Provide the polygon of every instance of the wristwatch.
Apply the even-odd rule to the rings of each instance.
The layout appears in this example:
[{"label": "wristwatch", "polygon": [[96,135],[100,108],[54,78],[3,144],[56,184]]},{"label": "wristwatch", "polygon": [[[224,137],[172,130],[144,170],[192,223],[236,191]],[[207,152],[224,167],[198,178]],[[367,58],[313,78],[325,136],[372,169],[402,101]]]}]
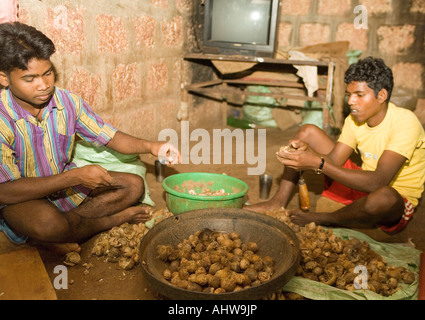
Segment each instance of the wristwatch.
[{"label": "wristwatch", "polygon": [[316,168],[314,171],[316,174],[322,174],[322,171],[325,161],[323,157],[321,157],[321,162],[317,170]]}]

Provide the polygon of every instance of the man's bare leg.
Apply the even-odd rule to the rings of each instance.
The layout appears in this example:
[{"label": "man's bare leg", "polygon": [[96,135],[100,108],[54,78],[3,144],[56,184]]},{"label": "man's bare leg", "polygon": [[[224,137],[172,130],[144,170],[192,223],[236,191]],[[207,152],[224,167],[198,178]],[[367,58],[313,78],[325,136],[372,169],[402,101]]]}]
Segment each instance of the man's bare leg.
[{"label": "man's bare leg", "polygon": [[[243,208],[251,211],[262,212],[268,210],[273,210],[278,209],[281,207],[286,207],[289,200],[292,195],[300,177],[300,173],[290,168],[284,168],[283,175],[277,191],[275,195],[270,200],[256,204],[245,206]],[[314,125],[307,124],[302,126],[296,135],[294,139],[298,139],[304,141],[309,144],[310,147],[317,152],[323,154],[327,154],[331,152],[335,145],[335,142],[321,129]]]},{"label": "man's bare leg", "polygon": [[45,200],[33,200],[3,209],[3,216],[11,228],[19,234],[27,235],[31,239],[38,242],[57,243],[80,242],[99,232],[106,230],[126,222],[135,223],[144,222],[149,218],[146,214],[146,208],[135,206],[124,209],[114,214],[97,218],[89,218],[83,217],[73,211],[65,212],[61,212],[52,204]]},{"label": "man's bare leg", "polygon": [[303,226],[308,223],[313,222],[319,225],[334,227],[359,228],[374,228],[379,224],[388,225],[392,225],[399,221],[404,212],[404,201],[397,191],[390,187],[385,186],[370,194],[353,202],[353,203],[333,212],[304,212],[298,209],[289,211],[288,215],[293,223]]},{"label": "man's bare leg", "polygon": [[[122,223],[127,222],[137,223],[147,221],[150,217],[145,207],[137,206],[131,206],[143,195],[144,191],[143,180],[136,176],[130,175],[120,186],[109,189],[97,190],[91,194],[91,197],[77,208],[68,212],[61,212],[51,203],[43,199],[30,201],[14,205],[9,205],[2,210],[2,214],[4,218],[13,230],[20,234],[26,235],[33,241],[49,243],[71,243],[70,247],[79,250],[73,243],[82,241],[97,233],[111,228]],[[122,174],[116,174],[117,182],[124,177]]]},{"label": "man's bare leg", "polygon": [[82,217],[93,218],[97,218],[110,215],[116,213],[137,203],[144,193],[144,183],[142,178],[133,174],[114,172],[109,172],[114,179],[113,185],[109,187],[100,188],[93,190],[80,206],[73,210]]}]

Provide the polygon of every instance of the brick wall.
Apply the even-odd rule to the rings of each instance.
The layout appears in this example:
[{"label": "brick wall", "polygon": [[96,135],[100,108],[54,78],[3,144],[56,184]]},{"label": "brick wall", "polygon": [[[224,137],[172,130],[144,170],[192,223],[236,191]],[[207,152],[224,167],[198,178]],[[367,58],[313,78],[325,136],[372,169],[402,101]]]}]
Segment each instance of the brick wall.
[{"label": "brick wall", "polygon": [[[202,19],[198,15],[202,0],[99,0],[95,1],[75,0],[19,0],[19,20],[34,26],[52,38],[58,50],[52,59],[61,75],[57,84],[79,94],[91,104],[96,112],[125,132],[155,140],[159,131],[164,128],[180,128],[177,116],[180,106],[182,83],[189,83],[195,78],[207,78],[213,76],[209,70],[200,66],[192,67],[181,58],[184,53],[198,48],[202,37]],[[416,111],[425,124],[425,71],[425,0],[281,0],[281,13],[278,37],[279,48],[294,48],[334,41],[349,41],[351,50],[362,50],[362,56],[372,55],[382,57],[394,71],[396,90],[400,88],[417,98]],[[204,99],[198,99],[189,111],[192,128],[206,119],[220,118],[220,109]],[[365,23],[366,29],[355,29],[356,23]],[[364,10],[355,11],[356,7]]]},{"label": "brick wall", "polygon": [[[425,96],[425,54],[423,54],[425,47],[424,41],[425,29],[425,0],[281,0],[281,11],[279,35],[279,48],[293,48],[333,41],[349,41],[349,50],[362,50],[362,57],[371,55],[383,58],[393,70],[395,79],[395,91],[400,90],[417,98],[416,111],[418,116],[425,113],[423,100]],[[356,25],[363,28],[356,29]],[[425,116],[422,121],[425,125]]]},{"label": "brick wall", "polygon": [[[190,30],[187,26],[190,20],[191,0],[99,0],[95,1],[77,0],[70,1],[54,0],[19,0],[19,20],[35,27],[50,37],[56,45],[57,50],[52,59],[59,73],[58,85],[80,95],[106,120],[125,132],[150,139],[157,139],[159,131],[164,128],[180,129],[177,115],[180,108],[181,90],[181,83],[185,82],[184,77],[190,77],[190,70],[183,70],[182,53],[190,47],[191,39]],[[196,124],[197,119],[201,119],[203,112],[195,112],[191,120]]]}]

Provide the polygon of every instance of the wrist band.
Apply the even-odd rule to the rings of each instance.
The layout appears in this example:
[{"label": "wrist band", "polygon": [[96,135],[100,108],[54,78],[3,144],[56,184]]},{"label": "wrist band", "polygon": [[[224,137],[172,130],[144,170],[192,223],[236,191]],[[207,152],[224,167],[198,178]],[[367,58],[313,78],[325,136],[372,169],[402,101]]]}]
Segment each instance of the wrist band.
[{"label": "wrist band", "polygon": [[321,162],[317,170],[316,168],[314,171],[316,174],[322,174],[322,171],[325,161],[323,157],[321,157]]}]

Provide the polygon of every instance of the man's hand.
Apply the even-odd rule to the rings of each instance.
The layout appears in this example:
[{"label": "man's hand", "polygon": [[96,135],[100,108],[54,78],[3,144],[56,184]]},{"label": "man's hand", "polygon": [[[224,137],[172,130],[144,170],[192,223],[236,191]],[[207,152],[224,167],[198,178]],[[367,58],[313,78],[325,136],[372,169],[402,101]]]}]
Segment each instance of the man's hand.
[{"label": "man's hand", "polygon": [[113,185],[113,177],[109,174],[107,170],[99,165],[87,165],[82,167],[71,170],[69,171],[77,175],[81,182],[83,186],[91,189],[95,189],[101,187],[109,186]]},{"label": "man's hand", "polygon": [[162,161],[167,164],[176,164],[181,163],[181,156],[179,150],[169,143],[154,143],[151,152],[153,155],[157,156],[160,161]]},{"label": "man's hand", "polygon": [[296,150],[301,151],[307,151],[305,150],[309,149],[309,145],[304,141],[298,139],[294,139],[289,141],[288,145],[284,146],[281,147],[279,151],[292,151]]},{"label": "man's hand", "polygon": [[288,167],[290,167],[298,171],[306,170],[315,168],[317,161],[321,162],[320,161],[320,155],[315,152],[310,148],[306,142],[299,140],[291,140],[287,146],[282,146],[276,153],[277,158],[279,162]]}]

